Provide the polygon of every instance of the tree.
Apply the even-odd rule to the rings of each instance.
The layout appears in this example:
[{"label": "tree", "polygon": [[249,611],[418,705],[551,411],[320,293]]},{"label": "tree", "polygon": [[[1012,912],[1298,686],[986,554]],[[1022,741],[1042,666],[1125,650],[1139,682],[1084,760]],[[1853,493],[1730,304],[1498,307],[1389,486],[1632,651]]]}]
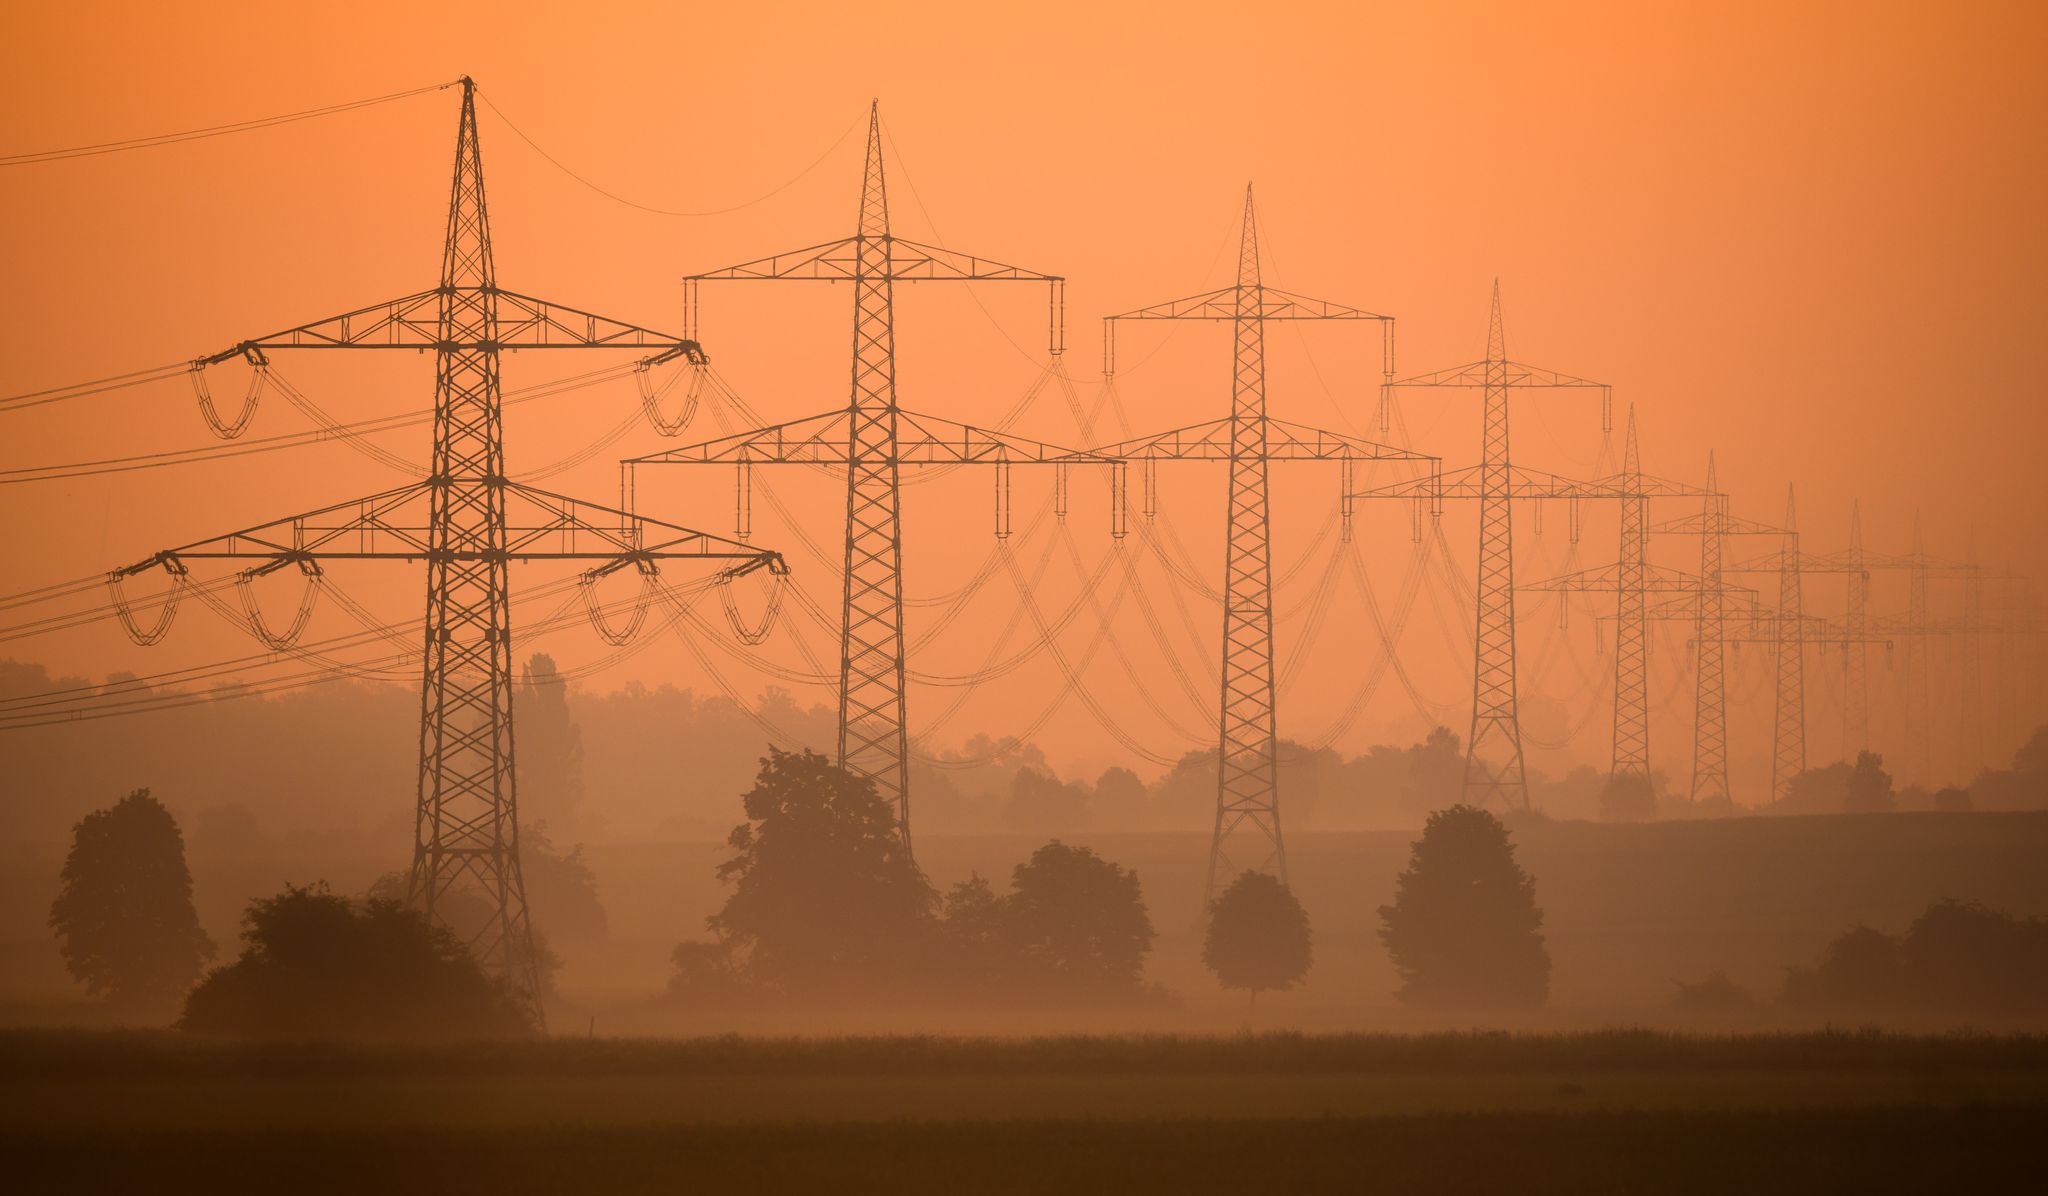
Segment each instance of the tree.
[{"label": "tree", "polygon": [[735,853],[717,869],[720,879],[734,886],[723,907],[707,923],[716,936],[746,954],[751,976],[793,995],[822,995],[848,985],[907,984],[907,971],[929,944],[937,895],[910,856],[892,807],[876,794],[874,785],[811,751],[789,753],[771,748],[742,804],[749,822],[735,828],[727,841]]},{"label": "tree", "polygon": [[558,941],[601,942],[608,932],[608,916],[598,894],[596,877],[579,844],[564,852],[557,852],[544,822],[521,828],[521,868],[535,924],[547,930]]},{"label": "tree", "polygon": [[536,653],[527,662],[517,696],[519,721],[516,766],[522,821],[550,824],[572,830],[577,827],[584,789],[582,732],[569,713],[567,680],[558,672],[552,656]]},{"label": "tree", "polygon": [[1019,770],[1012,779],[1010,795],[1004,807],[1004,819],[1012,829],[1029,833],[1054,833],[1081,829],[1088,820],[1088,795],[1080,784],[1062,781],[1051,774],[1027,767]]},{"label": "tree", "polygon": [[358,905],[320,885],[288,887],[276,897],[253,900],[244,916],[243,953],[235,963],[216,969],[187,997],[181,1029],[261,1037],[374,1040],[425,1040],[517,1037],[532,1029],[508,985],[486,975],[467,950],[452,934],[392,900],[374,899]]},{"label": "tree", "polygon": [[1154,936],[1136,873],[1097,856],[1091,849],[1068,846],[1056,840],[1038,849],[1028,861],[1014,868],[1006,918],[1027,966],[1052,987],[1075,995],[1137,988]]},{"label": "tree", "polygon": [[1290,890],[1273,875],[1247,869],[1211,905],[1202,961],[1215,973],[1223,987],[1248,990],[1252,1008],[1260,991],[1288,990],[1306,974],[1312,963],[1311,929],[1306,911]]},{"label": "tree", "polygon": [[1412,849],[1408,867],[1397,877],[1395,903],[1379,907],[1380,937],[1404,983],[1400,995],[1407,1004],[1445,1008],[1534,1008],[1547,998],[1550,961],[1540,929],[1544,918],[1535,903],[1534,882],[1516,861],[1507,830],[1492,814],[1466,804],[1433,813]]},{"label": "tree", "polygon": [[171,813],[145,789],[138,789],[107,809],[95,811],[77,823],[48,920],[57,935],[67,968],[91,993],[127,1006],[144,1007],[175,1001],[190,987],[216,953],[216,946],[198,923],[181,832]]},{"label": "tree", "polygon": [[1891,813],[1897,808],[1891,776],[1882,769],[1882,756],[1868,751],[1860,751],[1848,779],[1844,808],[1847,813]]},{"label": "tree", "polygon": [[1606,821],[1646,821],[1655,818],[1657,810],[1657,801],[1654,787],[1648,778],[1629,774],[1617,774],[1609,777],[1603,785],[1600,796],[1601,818]]}]

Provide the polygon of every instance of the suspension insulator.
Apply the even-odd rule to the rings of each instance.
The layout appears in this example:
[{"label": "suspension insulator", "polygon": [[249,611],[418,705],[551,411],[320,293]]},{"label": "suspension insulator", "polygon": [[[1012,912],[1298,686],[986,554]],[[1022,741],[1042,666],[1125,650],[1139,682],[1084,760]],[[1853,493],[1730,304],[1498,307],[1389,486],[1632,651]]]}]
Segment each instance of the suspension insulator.
[{"label": "suspension insulator", "polygon": [[[709,374],[709,365],[705,363],[692,363],[671,373],[668,378],[657,385],[652,379],[654,359],[647,359],[636,365],[634,373],[644,412],[656,433],[664,437],[675,437],[690,425],[697,411]],[[672,419],[662,413],[661,404],[686,375],[689,380],[679,413]]]},{"label": "suspension insulator", "polygon": [[305,579],[305,583],[296,613],[283,632],[273,632],[262,614],[252,588],[253,578],[269,569],[262,567],[243,571],[236,578],[236,590],[251,634],[275,652],[290,649],[301,636],[311,617],[323,582],[323,573],[315,560],[303,558],[297,562]]},{"label": "suspension insulator", "polygon": [[188,578],[185,566],[174,558],[166,558],[163,563],[172,583],[153,625],[146,629],[137,624],[124,591],[124,573],[109,573],[107,582],[111,599],[120,623],[131,640],[140,646],[152,646],[164,639],[174,622]]},{"label": "suspension insulator", "polygon": [[194,361],[188,371],[203,419],[212,433],[221,440],[235,440],[242,436],[250,425],[266,390],[269,363],[258,350],[250,349],[243,354],[252,366],[252,373],[243,398],[240,410],[232,420],[222,420],[206,376],[208,364],[205,360]]},{"label": "suspension insulator", "polygon": [[777,622],[787,584],[785,573],[775,571],[767,605],[759,622],[751,628],[742,617],[731,592],[732,575],[728,573],[720,575],[716,584],[727,620],[736,637],[747,646],[757,646],[766,641]]},{"label": "suspension insulator", "polygon": [[636,638],[643,626],[658,585],[658,571],[652,562],[636,561],[642,580],[642,588],[624,628],[615,628],[609,623],[595,594],[595,584],[598,579],[618,567],[617,563],[611,566],[586,571],[579,580],[578,586],[590,624],[601,639],[612,647],[623,647]]}]

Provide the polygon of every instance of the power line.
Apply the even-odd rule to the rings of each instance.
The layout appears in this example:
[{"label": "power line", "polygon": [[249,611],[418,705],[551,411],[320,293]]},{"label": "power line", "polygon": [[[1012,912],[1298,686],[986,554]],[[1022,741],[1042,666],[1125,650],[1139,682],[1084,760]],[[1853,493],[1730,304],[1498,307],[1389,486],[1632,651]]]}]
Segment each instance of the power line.
[{"label": "power line", "polygon": [[859,123],[857,119],[840,132],[826,149],[800,171],[772,189],[753,198],[725,207],[702,210],[669,209],[641,203],[606,189],[573,169],[549,152],[524,131],[479,88],[478,96],[506,125],[510,130],[552,165],[593,192],[628,207],[653,214],[674,217],[705,217],[725,214],[753,206],[774,197],[805,178],[831,155]]},{"label": "power line", "polygon": [[89,157],[156,147],[250,131],[371,107],[454,86],[459,81],[449,81],[395,93],[295,112],[165,134],[4,156],[0,156],[0,167],[27,165]]}]

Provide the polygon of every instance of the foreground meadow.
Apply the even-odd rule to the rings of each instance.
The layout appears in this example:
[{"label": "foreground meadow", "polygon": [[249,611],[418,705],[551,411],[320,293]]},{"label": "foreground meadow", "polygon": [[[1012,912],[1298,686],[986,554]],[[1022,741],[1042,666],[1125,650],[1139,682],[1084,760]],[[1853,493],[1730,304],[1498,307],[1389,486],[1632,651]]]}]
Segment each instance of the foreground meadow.
[{"label": "foreground meadow", "polygon": [[2037,1130],[2048,1112],[2048,1038],[1834,1034],[1706,1038],[1655,1034],[1343,1036],[582,1040],[411,1048],[232,1044],[171,1035],[72,1032],[0,1035],[0,1148],[27,1191],[416,1189],[631,1192],[728,1185],[746,1191],[1418,1191],[1637,1191],[2003,1189],[2045,1161]]}]

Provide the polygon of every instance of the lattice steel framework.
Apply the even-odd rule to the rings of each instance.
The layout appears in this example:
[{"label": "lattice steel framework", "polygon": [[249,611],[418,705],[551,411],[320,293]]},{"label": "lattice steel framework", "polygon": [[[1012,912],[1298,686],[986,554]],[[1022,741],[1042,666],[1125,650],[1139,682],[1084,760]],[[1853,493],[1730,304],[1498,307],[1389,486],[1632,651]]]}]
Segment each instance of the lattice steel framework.
[{"label": "lattice steel framework", "polygon": [[[1230,418],[1097,448],[1098,453],[1126,461],[1205,460],[1227,462],[1225,579],[1218,728],[1218,794],[1206,891],[1213,898],[1220,877],[1227,883],[1242,866],[1275,873],[1286,883],[1287,864],[1278,785],[1271,561],[1270,463],[1285,460],[1434,460],[1375,442],[1272,420],[1267,411],[1264,325],[1274,320],[1352,320],[1381,324],[1383,368],[1390,376],[1393,359],[1392,318],[1358,308],[1280,291],[1262,281],[1253,188],[1246,186],[1236,279],[1231,287],[1108,317],[1105,321],[1105,379],[1115,377],[1115,324],[1129,320],[1213,320],[1233,324],[1232,404]],[[1252,841],[1255,855],[1246,856],[1232,845],[1241,836]]]},{"label": "lattice steel framework", "polygon": [[1598,481],[1581,483],[1555,478],[1548,487],[1537,485],[1529,470],[1511,470],[1510,496],[1615,499],[1621,514],[1616,563],[1520,587],[1531,591],[1614,593],[1616,600],[1615,690],[1610,778],[1651,782],[1648,683],[1649,632],[1645,617],[1649,593],[1691,593],[1699,581],[1674,571],[1651,566],[1647,560],[1649,503],[1652,499],[1711,496],[1712,481],[1704,488],[1645,474],[1642,469],[1633,406],[1629,411],[1620,473]]},{"label": "lattice steel framework", "polygon": [[1518,388],[1592,388],[1602,392],[1604,412],[1612,392],[1605,384],[1513,361],[1507,358],[1499,286],[1495,281],[1490,308],[1486,356],[1479,362],[1393,382],[1389,389],[1421,387],[1478,388],[1484,392],[1475,629],[1473,710],[1463,786],[1464,801],[1482,805],[1497,802],[1509,809],[1528,809],[1528,790],[1519,723],[1516,675],[1513,528],[1514,471],[1510,451],[1510,393]]},{"label": "lattice steel framework", "polygon": [[1788,794],[1792,780],[1806,769],[1804,659],[1805,637],[1802,576],[1796,510],[1796,493],[1788,486],[1778,593],[1779,635],[1776,648],[1776,700],[1772,778],[1772,797],[1780,801]]},{"label": "lattice steel framework", "polygon": [[907,465],[991,464],[999,467],[998,496],[1007,494],[1007,466],[1014,464],[1110,464],[1103,457],[906,411],[897,403],[892,289],[897,282],[1033,281],[1049,286],[1049,350],[1056,358],[1063,350],[1063,278],[893,236],[890,227],[879,105],[872,103],[856,235],[852,237],[684,278],[685,334],[695,333],[698,285],[704,281],[792,280],[852,283],[854,295],[851,398],[845,409],[624,462],[629,472],[644,464],[807,464],[841,465],[847,470],[838,735],[841,766],[874,782],[878,794],[895,806],[906,844],[910,835],[910,787],[900,508],[900,469]]},{"label": "lattice steel framework", "polygon": [[[665,558],[725,560],[729,574],[783,565],[777,553],[510,482],[505,472],[500,361],[504,349],[654,349],[647,362],[704,358],[696,342],[503,290],[496,283],[472,82],[465,76],[440,282],[435,289],[247,341],[194,363],[195,370],[239,356],[264,367],[267,351],[287,348],[431,350],[437,359],[431,471],[426,481],[173,549],[115,573],[115,579],[158,567],[182,578],[188,560],[257,560],[244,578],[295,566],[315,578],[322,560],[425,561],[428,572],[414,847],[408,901],[465,940],[484,967],[508,976],[538,1022],[540,988],[521,866],[514,762],[512,637],[506,572],[511,561],[595,561],[597,573],[629,564],[652,573]],[[478,925],[449,925],[448,896],[459,887],[479,894],[488,912]]]}]

